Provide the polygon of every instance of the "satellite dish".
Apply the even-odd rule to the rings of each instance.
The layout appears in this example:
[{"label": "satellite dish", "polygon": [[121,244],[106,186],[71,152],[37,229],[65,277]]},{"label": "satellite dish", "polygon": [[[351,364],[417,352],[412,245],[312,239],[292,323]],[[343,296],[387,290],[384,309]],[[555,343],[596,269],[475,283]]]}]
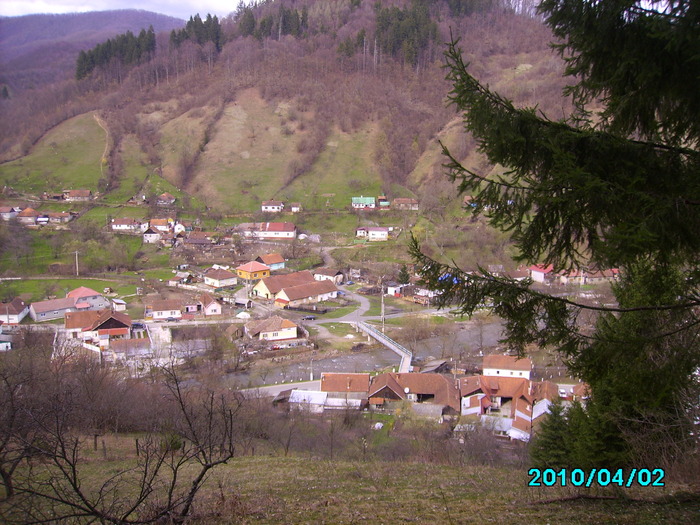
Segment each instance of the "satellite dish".
[{"label": "satellite dish", "polygon": [[409,387],[405,387],[404,390],[404,391],[407,395],[409,392]]}]

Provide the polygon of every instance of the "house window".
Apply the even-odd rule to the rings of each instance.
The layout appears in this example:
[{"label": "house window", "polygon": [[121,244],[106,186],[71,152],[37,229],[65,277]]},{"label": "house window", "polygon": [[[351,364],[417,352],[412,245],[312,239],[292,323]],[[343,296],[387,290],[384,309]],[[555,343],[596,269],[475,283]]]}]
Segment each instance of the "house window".
[{"label": "house window", "polygon": [[279,336],[278,335],[278,332],[273,332],[272,336],[275,337]]}]

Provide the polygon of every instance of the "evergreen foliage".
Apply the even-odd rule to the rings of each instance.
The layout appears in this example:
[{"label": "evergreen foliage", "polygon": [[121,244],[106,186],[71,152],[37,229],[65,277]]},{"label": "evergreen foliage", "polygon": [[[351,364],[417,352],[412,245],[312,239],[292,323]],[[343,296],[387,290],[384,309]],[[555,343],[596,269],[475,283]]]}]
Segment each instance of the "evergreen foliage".
[{"label": "evergreen foliage", "polygon": [[130,30],[115,37],[97,45],[93,49],[86,51],[81,50],[78,56],[76,66],[76,79],[80,80],[87,77],[95,68],[104,67],[114,60],[124,65],[133,65],[149,59],[155,51],[156,42],[154,29],[151,25],[147,31],[142,29],[137,38]]},{"label": "evergreen foliage", "polygon": [[416,64],[420,52],[424,50],[430,42],[434,42],[437,37],[437,25],[431,18],[427,3],[414,0],[408,8],[400,9],[396,7],[384,8],[378,3],[376,9],[376,34],[378,43],[383,51],[412,65]]},{"label": "evergreen foliage", "polygon": [[237,16],[238,25],[237,28],[239,36],[254,36],[259,39],[281,36],[284,35],[291,35],[298,38],[303,36],[308,28],[308,10],[307,6],[302,6],[301,11],[295,8],[287,8],[281,3],[276,16],[270,15],[263,16],[258,22],[253,11],[250,7],[241,7]]},{"label": "evergreen foliage", "polygon": [[569,437],[568,424],[561,401],[558,400],[550,406],[550,413],[544,421],[541,428],[532,444],[530,453],[534,466],[542,468],[564,468],[570,466],[570,457],[568,435]]},{"label": "evergreen foliage", "polygon": [[217,51],[221,51],[223,43],[222,30],[217,16],[207,15],[204,22],[198,14],[193,17],[191,17],[184,28],[180,30],[172,30],[170,37],[171,44],[177,47],[186,41],[191,41],[199,45],[203,45],[208,42],[213,43]]},{"label": "evergreen foliage", "polygon": [[[506,173],[492,178],[465,167],[444,147],[450,177],[460,182],[460,191],[470,195],[474,213],[486,215],[492,225],[510,233],[523,262],[552,264],[555,269],[619,267],[624,278],[614,289],[618,307],[585,304],[533,290],[531,284],[489,274],[484,270],[471,274],[423,255],[415,239],[410,249],[426,282],[440,292],[439,305],[455,304],[467,315],[486,302],[505,320],[505,341],[522,352],[527,344],[556,347],[565,355],[573,371],[591,386],[592,398],[575,422],[588,438],[570,447],[578,460],[606,466],[627,464],[642,457],[673,460],[692,444],[690,429],[698,405],[697,382],[693,374],[700,364],[700,354],[697,350],[700,262],[696,256],[700,250],[700,91],[696,88],[700,73],[697,51],[700,47],[700,10],[696,4],[684,1],[663,2],[546,0],[538,7],[560,42],[557,46],[576,82],[567,89],[578,109],[570,118],[554,121],[534,108],[519,108],[472,77],[455,40],[447,50],[448,78],[454,85],[449,98],[464,114],[465,128],[473,134],[488,161],[506,167]],[[584,310],[601,314],[594,328],[589,329],[578,319]],[[602,106],[600,114],[591,114],[590,107]]]},{"label": "evergreen foliage", "polygon": [[410,281],[410,275],[407,268],[405,264],[401,266],[401,267],[397,278],[399,283],[402,284],[408,284]]}]

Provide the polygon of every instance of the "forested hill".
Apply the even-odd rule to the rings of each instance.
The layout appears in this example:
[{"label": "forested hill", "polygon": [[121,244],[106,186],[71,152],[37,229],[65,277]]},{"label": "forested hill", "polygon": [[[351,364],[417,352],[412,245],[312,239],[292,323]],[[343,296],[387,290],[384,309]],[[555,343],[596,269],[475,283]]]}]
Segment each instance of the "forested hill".
[{"label": "forested hill", "polygon": [[0,17],[0,82],[7,84],[14,89],[45,84],[67,78],[72,75],[76,56],[81,49],[85,49],[114,36],[129,31],[136,33],[151,26],[158,32],[182,27],[185,22],[169,16],[141,10],[116,10],[99,12],[63,14],[42,14],[13,17]]},{"label": "forested hill", "polygon": [[[451,34],[458,38],[477,76],[519,104],[535,106],[554,119],[566,114],[567,106],[561,95],[563,62],[550,50],[551,33],[537,18],[521,10],[523,3],[506,0],[267,0],[244,6],[224,19],[203,15],[164,32],[154,25],[156,38],[141,50],[136,29],[131,38],[108,37],[138,47],[141,53],[122,53],[122,46],[89,45],[75,51],[64,80],[44,87],[10,83],[0,108],[13,126],[0,129],[0,160],[20,159],[29,152],[47,130],[85,112],[97,111],[110,134],[106,168],[96,175],[93,187],[103,193],[116,192],[135,169],[157,174],[182,191],[223,212],[257,209],[260,199],[287,198],[304,201],[307,207],[339,206],[347,194],[383,192],[389,196],[417,196],[426,208],[444,209],[442,198],[454,197],[453,187],[445,182],[438,139],[448,144],[455,155],[474,166],[484,167],[472,143],[461,131],[454,108],[446,103],[450,87],[445,78],[443,52]],[[0,182],[18,188],[32,170],[0,166]],[[83,51],[83,65],[99,55],[106,59],[75,72],[79,51]],[[60,188],[60,173],[54,170],[55,185]]]}]

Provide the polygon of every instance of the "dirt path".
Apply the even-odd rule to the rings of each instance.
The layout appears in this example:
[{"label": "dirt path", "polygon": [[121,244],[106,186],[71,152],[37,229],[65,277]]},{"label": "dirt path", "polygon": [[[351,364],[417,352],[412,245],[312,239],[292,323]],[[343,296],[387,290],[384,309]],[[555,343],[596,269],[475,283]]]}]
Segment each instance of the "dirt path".
[{"label": "dirt path", "polygon": [[96,112],[92,114],[94,118],[97,123],[105,133],[105,147],[102,155],[100,164],[101,176],[103,179],[104,175],[103,171],[109,150],[109,146],[110,136],[109,131],[104,122],[98,115]]}]

